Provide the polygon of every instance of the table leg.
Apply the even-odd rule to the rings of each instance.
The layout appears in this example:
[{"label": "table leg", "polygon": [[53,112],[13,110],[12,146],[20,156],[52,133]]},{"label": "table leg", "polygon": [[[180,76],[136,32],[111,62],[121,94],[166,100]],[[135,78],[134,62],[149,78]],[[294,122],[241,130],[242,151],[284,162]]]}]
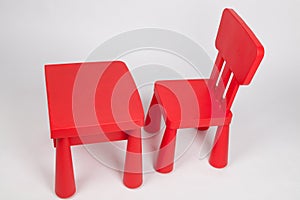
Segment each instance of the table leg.
[{"label": "table leg", "polygon": [[70,146],[68,138],[62,138],[56,140],[56,170],[55,187],[55,191],[58,196],[62,198],[66,198],[69,197],[75,193],[76,189],[74,177],[73,167],[72,162],[72,158]]},{"label": "table leg", "polygon": [[126,157],[124,171],[123,182],[127,187],[131,188],[135,188],[139,187],[142,183],[142,154],[141,130],[139,129],[135,129],[137,130],[133,130],[129,135],[128,133],[128,139]]}]

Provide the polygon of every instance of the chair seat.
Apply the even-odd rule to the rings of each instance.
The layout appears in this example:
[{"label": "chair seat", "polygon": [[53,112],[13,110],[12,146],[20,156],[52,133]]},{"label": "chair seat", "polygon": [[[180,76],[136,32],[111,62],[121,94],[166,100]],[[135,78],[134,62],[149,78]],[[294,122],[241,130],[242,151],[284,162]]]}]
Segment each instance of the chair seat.
[{"label": "chair seat", "polygon": [[195,127],[205,127],[222,125],[230,123],[232,116],[231,110],[226,112],[226,107],[224,102],[215,101],[213,96],[214,92],[209,89],[208,84],[208,79],[194,79],[190,80],[175,80],[159,81],[155,83],[155,95],[159,104],[160,104],[167,127],[173,129]]},{"label": "chair seat", "polygon": [[[51,138],[55,138],[74,137],[92,135],[100,133],[113,133],[136,129],[143,126],[144,114],[142,104],[135,83],[126,66],[123,62],[117,61],[112,62],[96,62],[82,63],[47,65],[45,69],[50,120]],[[123,138],[113,136],[113,138]]]}]

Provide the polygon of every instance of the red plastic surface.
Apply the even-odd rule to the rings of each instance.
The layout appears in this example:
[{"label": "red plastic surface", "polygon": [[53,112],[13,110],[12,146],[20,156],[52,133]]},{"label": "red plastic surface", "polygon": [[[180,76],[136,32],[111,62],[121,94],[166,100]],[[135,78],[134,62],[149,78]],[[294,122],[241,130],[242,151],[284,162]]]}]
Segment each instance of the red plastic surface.
[{"label": "red plastic surface", "polygon": [[70,145],[86,144],[100,142],[109,142],[128,139],[123,181],[125,185],[130,188],[135,188],[142,184],[142,154],[140,129],[143,125],[144,121],[144,114],[142,105],[139,94],[133,79],[125,64],[119,61],[112,62],[97,62],[65,64],[46,65],[45,69],[51,136],[56,147],[56,183],[55,190],[57,195],[64,198],[72,195],[75,191],[75,186]]},{"label": "red plastic surface", "polygon": [[157,132],[160,128],[160,114],[164,117],[166,128],[160,148],[156,165],[156,170],[162,173],[172,172],[174,158],[176,135],[177,128],[182,128],[195,127],[201,130],[205,130],[210,126],[218,126],[215,143],[211,153],[209,161],[212,166],[219,168],[226,167],[228,158],[228,147],[229,127],[232,116],[230,109],[238,89],[240,85],[245,85],[250,83],[263,57],[264,53],[263,47],[253,33],[241,18],[231,9],[225,9],[222,16],[216,40],[216,47],[219,51],[210,77],[209,79],[185,80],[177,80],[159,81],[155,83],[154,94],[146,119],[145,128],[148,132]]},{"label": "red plastic surface", "polygon": [[[101,62],[79,63],[67,64],[45,65],[46,80],[51,132],[51,138],[72,137],[77,137],[80,130],[80,136],[91,134],[101,128],[104,133],[111,132],[134,129],[143,125],[143,110],[139,95],[134,82],[125,64],[119,61],[112,62]],[[97,121],[93,118],[96,113]],[[78,118],[76,122],[74,116]]]}]

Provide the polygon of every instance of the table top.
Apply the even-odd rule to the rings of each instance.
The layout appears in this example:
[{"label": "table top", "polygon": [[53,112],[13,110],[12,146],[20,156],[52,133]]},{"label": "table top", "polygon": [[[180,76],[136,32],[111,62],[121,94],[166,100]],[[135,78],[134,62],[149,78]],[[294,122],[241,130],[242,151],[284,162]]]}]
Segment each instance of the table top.
[{"label": "table top", "polygon": [[45,72],[48,101],[49,115],[51,134],[51,138],[72,137],[94,134],[101,132],[111,132],[122,131],[139,128],[143,126],[144,118],[144,113],[140,97],[133,79],[125,63],[117,60],[112,62],[89,62],[85,63],[55,64],[45,65]]}]

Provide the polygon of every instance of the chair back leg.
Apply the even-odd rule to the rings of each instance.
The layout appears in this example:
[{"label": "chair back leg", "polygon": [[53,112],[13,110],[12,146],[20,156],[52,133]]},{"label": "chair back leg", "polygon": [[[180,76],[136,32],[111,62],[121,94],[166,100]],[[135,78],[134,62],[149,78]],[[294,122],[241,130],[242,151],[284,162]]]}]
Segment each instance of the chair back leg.
[{"label": "chair back leg", "polygon": [[154,94],[149,107],[145,122],[144,130],[148,132],[149,133],[155,133],[159,131],[161,126],[161,114],[162,114],[160,109],[160,105],[159,105],[155,96],[155,94]]}]

